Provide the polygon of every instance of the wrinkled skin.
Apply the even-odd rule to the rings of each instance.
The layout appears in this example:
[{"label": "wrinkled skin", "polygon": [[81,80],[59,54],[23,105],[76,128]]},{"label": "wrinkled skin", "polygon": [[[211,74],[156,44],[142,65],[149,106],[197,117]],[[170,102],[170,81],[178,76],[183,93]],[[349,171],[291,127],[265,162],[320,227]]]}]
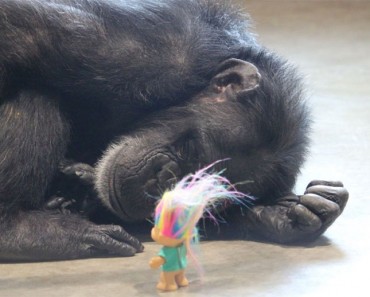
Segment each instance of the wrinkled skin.
[{"label": "wrinkled skin", "polygon": [[258,45],[248,30],[249,19],[237,10],[225,4],[202,0],[167,0],[154,2],[87,0],[5,0],[0,2],[0,147],[0,261],[25,261],[67,259],[112,255],[131,256],[143,250],[143,245],[120,226],[110,224],[98,225],[84,216],[101,203],[113,213],[104,217],[109,223],[114,213],[123,222],[136,223],[150,217],[155,203],[155,197],[181,177],[219,159],[230,159],[219,164],[217,169],[226,168],[225,175],[243,191],[257,198],[251,209],[235,206],[220,210],[228,224],[223,224],[220,230],[206,229],[210,236],[242,238],[255,238],[284,243],[315,239],[327,229],[343,211],[349,195],[340,182],[314,181],[302,196],[293,195],[292,190],[308,146],[309,116],[302,92],[301,82],[294,69],[279,57]]}]

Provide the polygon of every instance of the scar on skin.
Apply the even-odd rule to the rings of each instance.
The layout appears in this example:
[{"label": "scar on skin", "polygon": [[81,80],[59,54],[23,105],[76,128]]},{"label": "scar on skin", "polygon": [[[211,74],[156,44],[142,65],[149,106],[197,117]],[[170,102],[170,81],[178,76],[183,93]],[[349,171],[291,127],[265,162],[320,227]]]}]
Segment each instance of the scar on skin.
[{"label": "scar on skin", "polygon": [[224,97],[218,96],[216,97],[210,97],[212,98],[203,97],[199,99],[199,102],[209,104],[219,103],[226,102],[226,99]]},{"label": "scar on skin", "polygon": [[15,111],[13,106],[5,106],[5,111],[6,119],[7,121],[13,118],[17,118],[16,119],[21,117],[22,113],[18,111]]}]

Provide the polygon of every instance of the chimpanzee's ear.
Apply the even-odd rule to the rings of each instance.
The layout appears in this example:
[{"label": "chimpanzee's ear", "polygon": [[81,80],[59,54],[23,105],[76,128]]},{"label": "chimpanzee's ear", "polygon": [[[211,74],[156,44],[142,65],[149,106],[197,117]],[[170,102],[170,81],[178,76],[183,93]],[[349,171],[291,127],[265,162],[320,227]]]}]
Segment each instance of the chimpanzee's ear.
[{"label": "chimpanzee's ear", "polygon": [[260,80],[261,76],[257,68],[253,64],[239,59],[232,58],[223,62],[218,68],[216,76],[212,79],[211,84],[213,90],[217,93],[225,93],[229,95],[234,95],[242,90],[243,92],[256,89],[259,85]]}]

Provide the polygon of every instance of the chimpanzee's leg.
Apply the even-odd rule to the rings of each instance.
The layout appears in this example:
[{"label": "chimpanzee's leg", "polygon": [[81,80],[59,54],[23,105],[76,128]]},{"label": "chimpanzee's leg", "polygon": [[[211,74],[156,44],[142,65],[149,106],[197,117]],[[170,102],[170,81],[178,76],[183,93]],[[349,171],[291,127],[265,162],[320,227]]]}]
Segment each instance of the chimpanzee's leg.
[{"label": "chimpanzee's leg", "polygon": [[57,101],[32,91],[24,91],[9,98],[2,98],[0,109],[0,259],[8,261],[19,260],[38,260],[63,259],[85,257],[104,254],[110,254],[126,256],[132,255],[137,251],[142,250],[142,245],[128,234],[119,226],[97,226],[75,215],[65,215],[54,212],[40,210],[48,186],[65,151],[69,138],[69,128],[67,123],[60,112]]}]

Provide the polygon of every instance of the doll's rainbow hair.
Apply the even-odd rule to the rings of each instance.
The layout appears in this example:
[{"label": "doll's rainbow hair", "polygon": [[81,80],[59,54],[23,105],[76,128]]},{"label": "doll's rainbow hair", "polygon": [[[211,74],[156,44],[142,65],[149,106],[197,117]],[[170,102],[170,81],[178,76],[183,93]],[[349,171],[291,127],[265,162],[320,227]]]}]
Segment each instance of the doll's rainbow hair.
[{"label": "doll's rainbow hair", "polygon": [[221,176],[223,171],[216,173],[209,173],[208,170],[216,164],[224,160],[219,160],[193,174],[189,174],[179,181],[172,190],[166,191],[158,203],[155,210],[155,227],[158,228],[160,233],[167,237],[184,240],[189,254],[199,268],[198,262],[194,256],[190,247],[190,243],[196,243],[199,241],[197,228],[196,226],[199,220],[203,217],[209,217],[217,222],[211,211],[216,208],[219,204],[230,203],[238,203],[245,204],[243,200],[250,197],[238,191],[225,177]]}]

